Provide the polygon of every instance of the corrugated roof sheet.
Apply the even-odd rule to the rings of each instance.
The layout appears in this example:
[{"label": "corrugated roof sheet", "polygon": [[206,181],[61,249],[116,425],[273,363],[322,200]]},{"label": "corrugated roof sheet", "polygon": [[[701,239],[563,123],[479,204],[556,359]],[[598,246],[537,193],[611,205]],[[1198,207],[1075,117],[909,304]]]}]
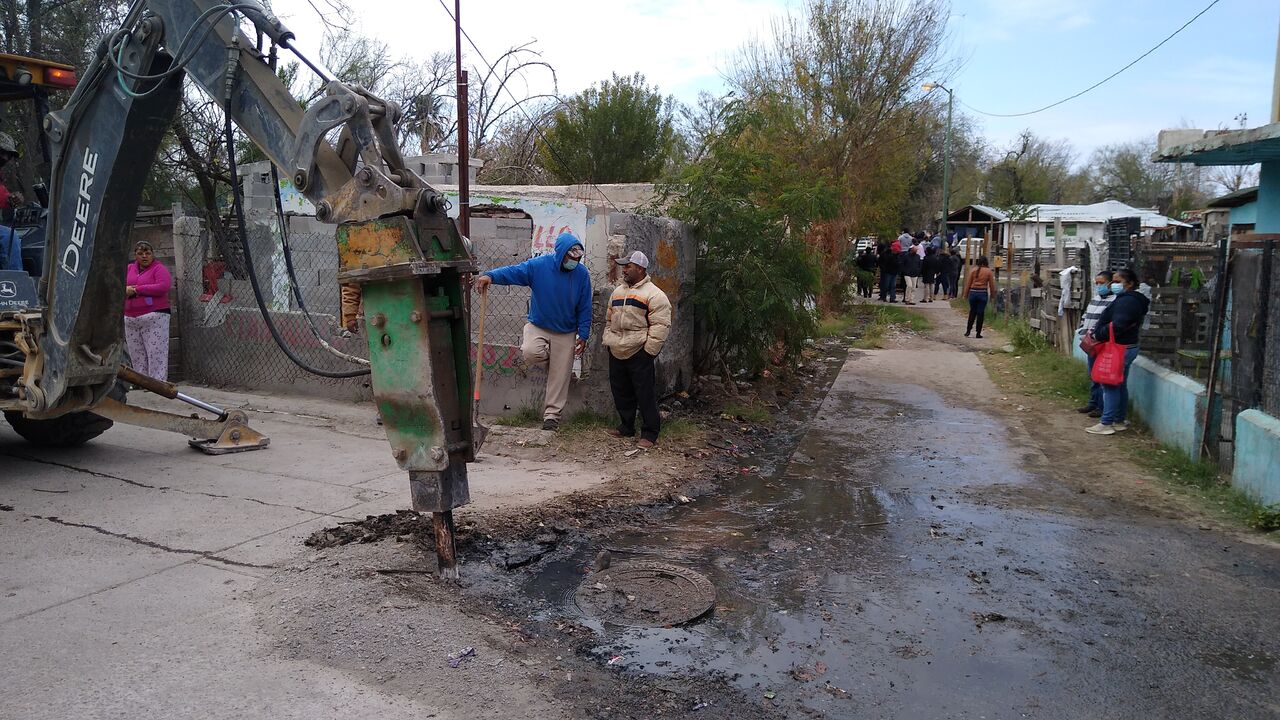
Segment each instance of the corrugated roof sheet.
[{"label": "corrugated roof sheet", "polygon": [[975,204],[972,207],[988,215],[997,220],[1002,221],[1008,220],[1008,214],[998,209],[988,206]]},{"label": "corrugated roof sheet", "polygon": [[[1107,200],[1097,203],[1082,205],[1039,204],[1028,206],[1027,219],[1017,222],[1035,222],[1038,214],[1039,221],[1043,223],[1052,222],[1056,216],[1067,222],[1083,222],[1102,223],[1114,218],[1129,217],[1139,217],[1143,228],[1161,228],[1173,226],[1189,227],[1188,224],[1166,217],[1153,210],[1136,208],[1116,200]],[[968,206],[999,221],[1009,221],[1009,213],[989,206],[975,204]],[[950,213],[951,217],[961,213],[966,209],[962,207]],[[962,220],[949,220],[953,224],[963,224]]]},{"label": "corrugated roof sheet", "polygon": [[1127,217],[1139,217],[1143,228],[1161,228],[1173,226],[1190,227],[1185,223],[1169,218],[1153,210],[1136,208],[1116,200],[1106,200],[1101,202],[1085,205],[1064,205],[1042,204],[1030,206],[1030,212],[1033,217],[1038,211],[1040,222],[1051,221],[1056,217],[1068,222],[1105,222],[1109,219]]}]

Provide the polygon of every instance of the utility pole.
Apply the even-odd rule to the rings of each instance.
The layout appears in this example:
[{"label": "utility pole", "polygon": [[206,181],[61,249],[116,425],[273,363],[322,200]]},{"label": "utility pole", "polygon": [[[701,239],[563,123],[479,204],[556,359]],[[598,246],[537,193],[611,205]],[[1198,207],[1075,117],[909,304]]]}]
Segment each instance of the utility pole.
[{"label": "utility pole", "polygon": [[458,153],[457,164],[459,199],[459,213],[458,218],[459,230],[464,237],[470,238],[469,215],[469,172],[470,166],[468,128],[468,81],[467,72],[462,69],[462,35],[460,17],[460,0],[455,0],[454,16],[455,22],[455,57],[457,90],[456,94],[458,118],[457,125],[457,149]]},{"label": "utility pole", "polygon": [[942,200],[941,234],[944,242],[948,239],[947,232],[949,209],[949,202],[951,163],[950,158],[954,96],[953,91],[936,82],[923,84],[924,91],[930,91],[934,89],[940,89],[948,93],[948,108],[944,139],[944,158]]}]

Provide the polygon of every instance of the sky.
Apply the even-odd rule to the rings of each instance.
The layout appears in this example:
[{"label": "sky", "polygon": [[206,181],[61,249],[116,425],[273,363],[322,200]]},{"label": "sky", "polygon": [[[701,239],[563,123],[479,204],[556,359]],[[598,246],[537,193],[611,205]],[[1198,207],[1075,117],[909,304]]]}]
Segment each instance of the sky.
[{"label": "sky", "polygon": [[[994,149],[1007,147],[1024,128],[1051,139],[1069,139],[1082,163],[1095,148],[1111,143],[1153,138],[1160,129],[1178,127],[1216,128],[1233,126],[1236,114],[1247,113],[1250,127],[1268,123],[1280,17],[1280,3],[1275,0],[1221,0],[1198,20],[1144,60],[1096,90],[1045,112],[1018,118],[995,118],[973,112],[1014,113],[1036,109],[1085,89],[1148,50],[1204,8],[1212,0],[953,0],[945,56],[952,68],[939,79],[955,91],[956,111],[972,115]],[[508,47],[530,42],[555,69],[560,93],[571,94],[611,75],[638,72],[681,102],[692,103],[702,89],[719,95],[727,90],[724,75],[738,49],[754,38],[768,37],[772,21],[803,8],[798,0],[559,0],[549,3],[507,0],[462,0],[462,25],[490,61]],[[452,21],[438,0],[348,0],[355,9],[353,30],[385,42],[395,55],[418,58],[453,50]],[[325,0],[274,0],[275,11],[299,37],[296,45],[317,59],[323,26],[315,9]],[[530,93],[550,90],[550,75],[542,72],[527,78]],[[480,60],[464,41],[464,62],[479,67]]]}]

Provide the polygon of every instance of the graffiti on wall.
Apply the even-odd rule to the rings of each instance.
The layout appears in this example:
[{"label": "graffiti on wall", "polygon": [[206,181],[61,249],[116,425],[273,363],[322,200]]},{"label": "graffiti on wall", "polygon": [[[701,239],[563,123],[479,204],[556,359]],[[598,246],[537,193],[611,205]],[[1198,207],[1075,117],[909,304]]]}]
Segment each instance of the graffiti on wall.
[{"label": "graffiti on wall", "polygon": [[[557,201],[478,194],[473,194],[469,201],[474,205],[493,204],[521,210],[529,214],[532,220],[531,256],[537,256],[554,252],[555,239],[562,233],[569,232],[585,241],[588,211],[585,203],[569,201]],[[450,201],[449,216],[457,218],[458,196],[456,192],[449,192],[445,195]]]},{"label": "graffiti on wall", "polygon": [[[503,375],[512,375],[518,370],[521,353],[518,347],[513,346],[485,344],[482,360],[482,365],[485,373],[495,373]],[[475,360],[476,346],[472,343],[469,354],[472,364]]]}]

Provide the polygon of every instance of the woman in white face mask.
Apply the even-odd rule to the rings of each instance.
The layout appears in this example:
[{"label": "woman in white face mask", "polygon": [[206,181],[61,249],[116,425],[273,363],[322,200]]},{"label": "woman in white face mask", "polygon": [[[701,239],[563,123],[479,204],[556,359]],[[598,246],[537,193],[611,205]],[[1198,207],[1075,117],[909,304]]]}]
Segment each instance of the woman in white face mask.
[{"label": "woman in white face mask", "polygon": [[1141,326],[1150,306],[1150,300],[1137,290],[1139,284],[1135,273],[1128,269],[1121,269],[1114,274],[1111,288],[1114,293],[1119,285],[1120,291],[1113,302],[1107,306],[1100,316],[1093,332],[1096,338],[1101,341],[1111,340],[1124,347],[1123,375],[1120,382],[1114,385],[1103,385],[1103,412],[1099,423],[1086,429],[1088,433],[1099,435],[1109,435],[1129,429],[1127,418],[1128,395],[1127,382],[1130,367],[1138,355]]},{"label": "woman in white face mask", "polygon": [[[1111,285],[1113,277],[1111,271],[1102,271],[1096,276],[1094,282],[1094,293],[1082,317],[1081,323],[1077,331],[1078,338],[1082,338],[1092,333],[1102,313],[1114,299],[1116,294],[1112,290]],[[1085,406],[1077,408],[1077,412],[1096,418],[1100,418],[1103,410],[1103,386],[1096,382],[1092,382],[1089,401]],[[1091,375],[1094,359],[1093,355],[1087,355],[1087,368]]]}]

